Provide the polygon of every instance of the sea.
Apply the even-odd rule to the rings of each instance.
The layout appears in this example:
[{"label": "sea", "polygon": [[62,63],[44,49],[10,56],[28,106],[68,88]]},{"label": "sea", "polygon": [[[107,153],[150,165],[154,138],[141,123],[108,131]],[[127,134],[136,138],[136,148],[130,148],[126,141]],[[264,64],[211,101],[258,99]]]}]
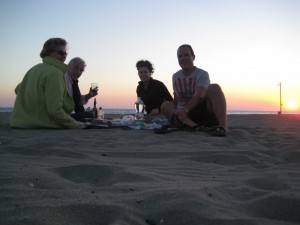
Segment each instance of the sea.
[{"label": "sea", "polygon": [[[228,109],[227,114],[278,114],[278,111],[261,111],[243,110],[229,110]],[[126,115],[130,115],[135,113],[135,110],[133,109],[121,109],[113,108],[115,109],[109,108],[105,109],[103,109],[106,115],[107,114],[111,114]],[[0,107],[0,112],[12,112],[13,108],[14,107]],[[300,111],[294,112],[292,112],[282,111],[282,114],[300,114]]]}]

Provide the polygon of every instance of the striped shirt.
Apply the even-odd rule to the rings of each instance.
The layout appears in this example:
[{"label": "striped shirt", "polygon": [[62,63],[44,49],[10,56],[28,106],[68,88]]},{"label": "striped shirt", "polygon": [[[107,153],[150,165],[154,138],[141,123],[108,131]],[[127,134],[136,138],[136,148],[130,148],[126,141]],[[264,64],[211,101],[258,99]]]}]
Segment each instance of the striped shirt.
[{"label": "striped shirt", "polygon": [[172,78],[174,94],[175,95],[178,102],[177,104],[177,108],[181,108],[185,106],[191,99],[192,98],[197,87],[202,87],[206,89],[210,84],[209,74],[205,71],[196,67],[194,71],[190,74],[186,76],[187,75],[184,75],[182,70],[180,70],[174,74]]}]

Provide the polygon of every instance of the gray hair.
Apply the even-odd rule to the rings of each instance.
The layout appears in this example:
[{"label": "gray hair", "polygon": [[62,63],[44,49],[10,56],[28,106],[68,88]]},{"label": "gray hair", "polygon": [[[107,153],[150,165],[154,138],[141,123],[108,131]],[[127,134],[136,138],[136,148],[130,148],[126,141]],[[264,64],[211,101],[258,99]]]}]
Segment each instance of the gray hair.
[{"label": "gray hair", "polygon": [[82,59],[80,57],[76,57],[72,59],[71,59],[68,65],[71,66],[69,65],[73,64],[77,65],[82,63],[82,65],[83,63],[85,67],[86,66],[86,62]]}]

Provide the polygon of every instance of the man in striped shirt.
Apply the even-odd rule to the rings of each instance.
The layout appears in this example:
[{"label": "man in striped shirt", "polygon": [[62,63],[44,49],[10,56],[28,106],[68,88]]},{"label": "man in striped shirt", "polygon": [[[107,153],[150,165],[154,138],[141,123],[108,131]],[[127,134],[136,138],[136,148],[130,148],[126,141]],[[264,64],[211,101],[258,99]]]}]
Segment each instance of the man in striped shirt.
[{"label": "man in striped shirt", "polygon": [[203,70],[194,66],[195,53],[190,45],[185,44],[180,46],[177,51],[177,56],[179,64],[182,69],[176,72],[172,77],[174,94],[174,102],[165,102],[162,106],[162,111],[169,119],[174,126],[186,126],[193,129],[205,129],[210,134],[216,136],[226,136],[227,126],[226,99],[223,92],[218,84],[210,84],[209,74]]}]

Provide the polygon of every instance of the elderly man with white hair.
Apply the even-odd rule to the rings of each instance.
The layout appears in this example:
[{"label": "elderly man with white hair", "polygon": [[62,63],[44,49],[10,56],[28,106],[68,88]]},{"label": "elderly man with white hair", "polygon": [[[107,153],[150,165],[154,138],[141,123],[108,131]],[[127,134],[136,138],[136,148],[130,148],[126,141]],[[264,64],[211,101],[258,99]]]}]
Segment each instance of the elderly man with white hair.
[{"label": "elderly man with white hair", "polygon": [[87,104],[88,100],[92,98],[98,94],[98,88],[94,89],[90,89],[88,94],[84,95],[81,94],[78,84],[78,80],[81,76],[85,69],[86,65],[85,61],[78,57],[74,57],[76,58],[71,59],[68,65],[69,66],[68,70],[65,74],[65,76],[66,84],[69,95],[73,98],[74,102],[74,110],[75,114],[71,114],[71,116],[77,120],[79,120],[83,118],[89,118],[93,117],[91,113],[85,111],[85,109],[83,105]]}]

